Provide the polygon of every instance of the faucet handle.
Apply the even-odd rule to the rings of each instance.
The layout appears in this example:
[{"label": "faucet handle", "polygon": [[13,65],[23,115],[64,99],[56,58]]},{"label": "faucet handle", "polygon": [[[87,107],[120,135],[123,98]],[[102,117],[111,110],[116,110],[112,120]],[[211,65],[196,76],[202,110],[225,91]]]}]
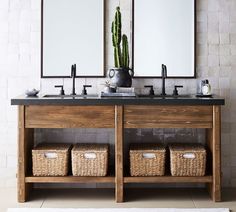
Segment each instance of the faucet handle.
[{"label": "faucet handle", "polygon": [[154,95],[154,92],[153,85],[146,85],[144,87],[146,88],[150,88],[149,95]]},{"label": "faucet handle", "polygon": [[82,95],[87,95],[87,92],[86,88],[91,87],[93,86],[91,85],[83,85]]},{"label": "faucet handle", "polygon": [[56,85],[53,87],[57,88],[61,88],[60,93],[60,95],[65,95],[64,88],[64,86],[62,85]]},{"label": "faucet handle", "polygon": [[183,88],[183,86],[181,85],[176,85],[174,86],[173,95],[178,95],[178,88]]}]

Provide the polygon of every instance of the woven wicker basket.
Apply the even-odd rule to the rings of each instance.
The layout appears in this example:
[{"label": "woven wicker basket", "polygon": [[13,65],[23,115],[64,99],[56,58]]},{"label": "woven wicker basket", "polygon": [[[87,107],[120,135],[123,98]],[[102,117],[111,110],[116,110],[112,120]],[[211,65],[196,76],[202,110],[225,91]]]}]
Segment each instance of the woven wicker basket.
[{"label": "woven wicker basket", "polygon": [[166,152],[165,147],[161,144],[134,144],[130,146],[130,153],[129,151],[130,157],[130,175],[133,176],[160,176],[164,175],[165,171],[165,162]]},{"label": "woven wicker basket", "polygon": [[206,152],[205,148],[201,145],[197,144],[172,144],[169,146],[170,152],[171,173],[174,176],[203,176],[205,175],[206,163]]},{"label": "woven wicker basket", "polygon": [[74,176],[105,176],[107,175],[108,165],[108,148],[109,150],[108,144],[77,144],[73,147],[72,152],[72,172]]},{"label": "woven wicker basket", "polygon": [[41,144],[32,150],[33,170],[33,175],[36,176],[66,176],[68,173],[69,158],[70,144]]}]

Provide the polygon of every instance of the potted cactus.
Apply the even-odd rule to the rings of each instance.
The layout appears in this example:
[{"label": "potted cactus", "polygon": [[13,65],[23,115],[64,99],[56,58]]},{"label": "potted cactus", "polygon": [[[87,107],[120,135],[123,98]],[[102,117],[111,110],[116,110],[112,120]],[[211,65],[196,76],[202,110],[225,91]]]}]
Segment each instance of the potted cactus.
[{"label": "potted cactus", "polygon": [[[111,78],[111,82],[117,86],[118,87],[131,87],[132,83],[132,78],[134,74],[133,69],[132,71],[129,67],[130,58],[129,60],[129,54],[128,39],[126,35],[124,33],[122,36],[122,33],[121,28],[122,30],[121,15],[120,8],[118,7],[117,6],[114,21],[113,20],[111,29],[112,35],[112,42],[114,49],[114,65],[115,67],[109,70],[109,77]],[[122,47],[121,49],[121,45],[122,43]]]}]

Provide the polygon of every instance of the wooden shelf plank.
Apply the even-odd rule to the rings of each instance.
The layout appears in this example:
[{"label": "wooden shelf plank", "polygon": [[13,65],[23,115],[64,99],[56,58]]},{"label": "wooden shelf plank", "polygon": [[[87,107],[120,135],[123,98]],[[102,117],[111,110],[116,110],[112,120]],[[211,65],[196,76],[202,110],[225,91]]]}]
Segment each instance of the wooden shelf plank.
[{"label": "wooden shelf plank", "polygon": [[210,175],[206,176],[198,177],[190,177],[186,176],[182,177],[170,176],[164,176],[146,177],[124,177],[124,183],[209,183],[213,182],[213,177]]},{"label": "wooden shelf plank", "polygon": [[49,176],[47,177],[29,176],[25,178],[26,183],[115,183],[115,178],[114,176],[96,177],[87,177],[69,176],[63,176],[53,177]]}]

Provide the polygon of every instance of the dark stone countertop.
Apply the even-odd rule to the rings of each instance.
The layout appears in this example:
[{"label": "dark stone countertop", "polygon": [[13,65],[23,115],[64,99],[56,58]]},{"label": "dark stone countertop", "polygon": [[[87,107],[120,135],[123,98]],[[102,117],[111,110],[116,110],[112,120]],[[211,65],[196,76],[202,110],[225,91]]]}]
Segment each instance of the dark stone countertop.
[{"label": "dark stone countertop", "polygon": [[195,95],[191,95],[187,97],[164,97],[99,97],[63,97],[65,98],[59,97],[54,97],[46,98],[41,95],[37,97],[27,97],[24,95],[11,99],[11,105],[224,105],[225,103],[224,98],[215,95],[211,98],[206,98],[196,97]]}]

